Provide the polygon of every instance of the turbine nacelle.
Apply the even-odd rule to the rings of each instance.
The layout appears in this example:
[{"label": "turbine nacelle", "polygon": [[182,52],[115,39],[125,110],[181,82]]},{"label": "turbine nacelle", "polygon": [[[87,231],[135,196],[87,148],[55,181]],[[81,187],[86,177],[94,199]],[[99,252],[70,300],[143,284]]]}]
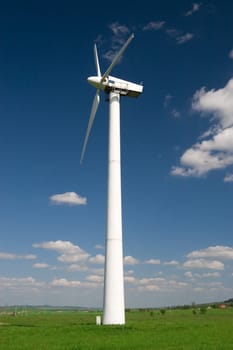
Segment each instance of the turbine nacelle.
[{"label": "turbine nacelle", "polygon": [[92,76],[87,78],[87,80],[89,84],[98,89],[104,91],[108,93],[111,91],[115,91],[120,93],[120,95],[132,97],[137,97],[141,94],[143,90],[143,86],[138,84],[134,83],[124,80],[111,76],[105,77],[105,78],[98,76]]}]

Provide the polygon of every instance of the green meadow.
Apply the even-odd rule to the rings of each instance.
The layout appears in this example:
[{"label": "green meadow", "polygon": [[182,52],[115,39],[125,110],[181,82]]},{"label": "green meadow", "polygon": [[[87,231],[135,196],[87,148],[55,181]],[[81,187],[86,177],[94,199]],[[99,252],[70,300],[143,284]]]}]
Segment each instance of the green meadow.
[{"label": "green meadow", "polygon": [[126,326],[97,326],[95,323],[97,313],[92,312],[76,311],[59,311],[33,310],[18,312],[15,316],[6,312],[0,314],[0,350],[102,350],[107,349],[124,350],[131,350],[170,349],[179,350],[183,349],[192,350],[233,350],[233,309],[229,308],[224,310],[216,309],[207,310],[207,313],[202,313],[198,310],[194,312],[192,309],[184,310],[167,310],[163,315],[159,310],[147,311],[131,311],[126,313]]}]

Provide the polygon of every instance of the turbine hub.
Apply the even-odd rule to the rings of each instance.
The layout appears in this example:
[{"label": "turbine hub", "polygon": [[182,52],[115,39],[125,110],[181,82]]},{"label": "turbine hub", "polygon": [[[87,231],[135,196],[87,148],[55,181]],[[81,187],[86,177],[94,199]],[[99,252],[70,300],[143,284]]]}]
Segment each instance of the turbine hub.
[{"label": "turbine hub", "polygon": [[100,88],[101,84],[102,86],[101,81],[101,77],[95,76],[91,76],[87,78],[88,83],[97,88]]}]

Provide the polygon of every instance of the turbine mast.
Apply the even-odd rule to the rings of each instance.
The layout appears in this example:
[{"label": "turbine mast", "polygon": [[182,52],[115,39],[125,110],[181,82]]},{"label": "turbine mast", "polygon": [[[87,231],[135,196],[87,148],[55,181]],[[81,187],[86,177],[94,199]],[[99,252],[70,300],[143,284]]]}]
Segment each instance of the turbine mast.
[{"label": "turbine mast", "polygon": [[121,325],[125,324],[124,278],[123,269],[123,254],[122,231],[122,214],[121,191],[121,166],[120,143],[120,96],[138,97],[142,93],[143,89],[142,85],[137,84],[110,76],[109,75],[134,37],[133,33],[125,43],[115,57],[105,73],[101,77],[97,48],[95,44],[94,49],[94,53],[97,76],[90,76],[87,81],[97,89],[93,102],[81,155],[81,163],[84,156],[89,136],[99,104],[100,98],[100,91],[104,91],[109,94],[109,143],[108,166],[107,217],[106,228],[105,251],[104,299],[103,302],[103,324],[108,325]]},{"label": "turbine mast", "polygon": [[106,239],[105,246],[105,267],[104,290],[103,324],[125,324],[124,284],[123,267],[123,254],[122,231],[122,214],[121,191],[121,166],[120,143],[120,93],[111,91],[109,97],[109,144],[108,167],[108,184],[107,207]]}]

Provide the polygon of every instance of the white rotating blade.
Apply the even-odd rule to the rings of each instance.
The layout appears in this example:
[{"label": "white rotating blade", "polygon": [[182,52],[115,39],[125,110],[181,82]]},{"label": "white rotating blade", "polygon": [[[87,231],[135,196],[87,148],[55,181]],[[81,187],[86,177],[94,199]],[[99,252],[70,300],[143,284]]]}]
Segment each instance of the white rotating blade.
[{"label": "white rotating blade", "polygon": [[82,163],[84,156],[88,140],[89,136],[93,123],[96,113],[99,104],[100,98],[100,93],[99,89],[98,89],[94,98],[93,102],[90,116],[87,129],[83,146],[80,161],[80,163]]},{"label": "white rotating blade", "polygon": [[130,43],[134,37],[134,34],[132,34],[128,39],[120,50],[116,55],[113,60],[111,64],[106,71],[102,77],[101,82],[103,82],[108,75],[109,75],[111,71],[118,62],[123,53]]},{"label": "white rotating blade", "polygon": [[101,73],[99,63],[97,48],[96,43],[94,46],[94,54],[96,69],[98,77],[101,77]]}]

